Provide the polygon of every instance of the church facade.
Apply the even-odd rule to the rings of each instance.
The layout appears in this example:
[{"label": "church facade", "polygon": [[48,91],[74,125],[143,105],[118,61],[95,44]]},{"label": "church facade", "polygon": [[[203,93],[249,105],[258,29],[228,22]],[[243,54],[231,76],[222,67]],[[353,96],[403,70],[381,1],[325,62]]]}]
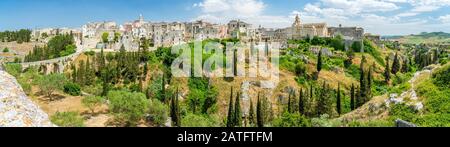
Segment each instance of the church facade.
[{"label": "church facade", "polygon": [[287,38],[290,39],[295,39],[293,40],[302,39],[308,37],[308,36],[312,38],[312,37],[316,36],[321,37],[327,37],[329,36],[327,24],[325,23],[310,23],[304,24],[302,23],[300,18],[299,15],[297,15],[294,22],[291,27],[287,28],[286,27],[287,34]]}]

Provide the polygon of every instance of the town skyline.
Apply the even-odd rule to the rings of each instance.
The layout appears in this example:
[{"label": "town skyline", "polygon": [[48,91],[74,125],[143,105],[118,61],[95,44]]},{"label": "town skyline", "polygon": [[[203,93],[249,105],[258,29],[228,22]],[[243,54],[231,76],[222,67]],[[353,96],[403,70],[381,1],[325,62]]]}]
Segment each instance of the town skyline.
[{"label": "town skyline", "polygon": [[302,21],[307,23],[316,22],[324,22],[332,26],[337,26],[341,24],[345,26],[357,26],[365,28],[369,32],[382,35],[400,35],[417,34],[423,32],[450,32],[450,1],[444,0],[429,1],[415,0],[370,0],[366,1],[354,0],[310,0],[306,1],[294,0],[288,0],[281,2],[270,0],[191,0],[181,1],[177,0],[165,1],[142,0],[122,1],[106,1],[102,0],[94,1],[79,0],[75,1],[66,0],[58,1],[51,0],[38,2],[26,0],[16,1],[5,0],[1,2],[0,11],[5,16],[0,18],[0,30],[14,30],[24,28],[32,29],[41,28],[60,28],[64,27],[77,28],[89,22],[114,21],[120,24],[133,20],[141,13],[147,20],[153,22],[165,21],[170,22],[178,21],[183,22],[190,22],[201,19],[214,23],[224,24],[233,19],[239,19],[251,23],[256,27],[260,25],[269,28],[282,28],[290,26],[296,14],[300,14]]}]

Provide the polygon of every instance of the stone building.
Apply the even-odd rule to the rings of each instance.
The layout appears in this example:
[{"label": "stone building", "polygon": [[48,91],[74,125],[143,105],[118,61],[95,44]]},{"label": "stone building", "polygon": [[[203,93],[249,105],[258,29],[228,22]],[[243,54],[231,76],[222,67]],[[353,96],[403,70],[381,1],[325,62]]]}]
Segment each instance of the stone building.
[{"label": "stone building", "polygon": [[302,39],[308,36],[311,37],[317,36],[320,37],[328,37],[328,33],[327,24],[325,23],[312,23],[304,24],[302,23],[300,18],[299,15],[297,15],[293,24],[288,30],[287,35],[288,35],[288,39],[293,39],[297,40],[298,39]]},{"label": "stone building", "polygon": [[248,29],[252,27],[252,25],[248,23],[238,20],[232,20],[227,24],[228,28],[228,35],[233,38],[247,37]]}]

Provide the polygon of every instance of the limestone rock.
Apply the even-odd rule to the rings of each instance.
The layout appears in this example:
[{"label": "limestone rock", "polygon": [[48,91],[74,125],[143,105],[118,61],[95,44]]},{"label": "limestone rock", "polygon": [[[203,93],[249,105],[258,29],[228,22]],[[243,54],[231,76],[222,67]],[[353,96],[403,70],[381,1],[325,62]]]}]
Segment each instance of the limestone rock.
[{"label": "limestone rock", "polygon": [[0,127],[55,127],[55,125],[51,123],[47,114],[43,111],[28,98],[14,77],[5,72],[0,70]]}]

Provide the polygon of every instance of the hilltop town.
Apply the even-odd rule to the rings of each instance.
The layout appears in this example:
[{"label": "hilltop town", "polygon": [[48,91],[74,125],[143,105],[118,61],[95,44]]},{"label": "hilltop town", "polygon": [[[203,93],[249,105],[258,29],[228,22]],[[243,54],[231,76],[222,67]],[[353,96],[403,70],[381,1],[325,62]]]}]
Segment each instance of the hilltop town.
[{"label": "hilltop town", "polygon": [[[143,38],[148,39],[152,47],[172,46],[193,41],[200,41],[208,39],[217,39],[236,38],[246,42],[281,42],[286,46],[288,40],[300,39],[306,37],[332,37],[342,35],[349,47],[355,41],[361,41],[365,37],[369,37],[378,43],[382,38],[378,35],[373,35],[369,33],[365,33],[363,28],[355,26],[349,27],[345,27],[341,25],[332,27],[324,23],[304,23],[298,14],[290,27],[277,29],[273,28],[265,28],[244,22],[240,20],[232,20],[225,24],[216,24],[200,20],[192,22],[147,22],[141,14],[139,19],[122,24],[118,24],[114,21],[94,22],[89,22],[78,29],[58,28],[34,29],[31,34],[31,40],[45,41],[48,36],[53,36],[57,34],[73,34],[76,36],[88,39],[105,39],[95,46],[98,48],[108,48],[118,50],[122,44],[129,50],[137,50],[139,41]],[[106,46],[105,43],[114,42],[114,46]]]},{"label": "hilltop town", "polygon": [[[0,82],[14,77],[18,82],[6,83],[10,85],[21,85],[8,87],[20,94],[1,95],[0,99],[29,99],[36,105],[30,111],[39,112],[39,120],[31,120],[39,123],[16,123],[28,118],[11,114],[34,114],[23,109],[14,110],[16,103],[5,103],[0,100],[1,112],[8,112],[15,119],[0,120],[2,126],[12,126],[16,124],[32,126],[38,126],[40,122],[44,122],[42,126],[87,127],[173,127],[177,126],[186,127],[348,127],[373,126],[380,127],[405,125],[433,127],[440,126],[449,126],[448,115],[449,79],[448,75],[450,48],[446,43],[430,44],[412,44],[396,40],[382,39],[381,36],[365,32],[364,28],[356,26],[330,26],[326,23],[305,23],[298,14],[290,26],[285,28],[265,28],[247,23],[241,20],[232,20],[225,24],[215,24],[200,20],[192,22],[148,22],[142,15],[136,20],[122,24],[111,21],[88,23],[77,29],[55,28],[10,31],[0,32],[1,65]],[[200,71],[200,76],[176,77],[174,70],[198,64],[211,63],[211,72]],[[192,59],[174,66],[182,54],[173,51],[172,47],[184,45],[193,52]],[[265,69],[258,71],[255,75],[267,73],[268,77],[260,76],[253,77],[243,76],[255,69],[259,69],[263,65],[268,65]],[[229,42],[242,44],[231,50],[224,50]],[[220,77],[211,77],[207,75],[228,72],[232,76]],[[204,46],[209,43],[217,43],[213,51]],[[200,42],[200,52],[194,51],[195,42]],[[6,89],[4,85],[0,85],[0,90]],[[197,73],[188,70],[189,75]]]}]

